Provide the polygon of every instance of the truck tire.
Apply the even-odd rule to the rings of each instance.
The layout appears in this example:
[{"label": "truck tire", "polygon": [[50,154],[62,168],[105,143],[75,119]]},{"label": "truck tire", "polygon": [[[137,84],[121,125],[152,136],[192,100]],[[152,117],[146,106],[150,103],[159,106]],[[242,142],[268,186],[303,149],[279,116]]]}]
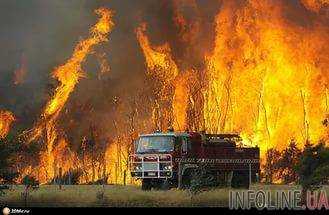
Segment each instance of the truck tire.
[{"label": "truck tire", "polygon": [[193,170],[189,169],[185,171],[184,175],[182,175],[182,183],[181,188],[184,189],[189,189],[191,185],[192,176],[193,174]]},{"label": "truck tire", "polygon": [[249,176],[248,171],[234,171],[231,183],[231,187],[234,188],[240,188],[249,189],[250,182],[249,181]]},{"label": "truck tire", "polygon": [[163,185],[163,180],[159,179],[153,179],[151,183],[151,187],[156,190],[161,190]]},{"label": "truck tire", "polygon": [[167,179],[166,179],[162,181],[161,186],[161,190],[169,190],[171,185],[169,180]]},{"label": "truck tire", "polygon": [[144,191],[148,190],[151,190],[152,186],[152,182],[151,179],[142,179],[142,190],[146,190]]}]

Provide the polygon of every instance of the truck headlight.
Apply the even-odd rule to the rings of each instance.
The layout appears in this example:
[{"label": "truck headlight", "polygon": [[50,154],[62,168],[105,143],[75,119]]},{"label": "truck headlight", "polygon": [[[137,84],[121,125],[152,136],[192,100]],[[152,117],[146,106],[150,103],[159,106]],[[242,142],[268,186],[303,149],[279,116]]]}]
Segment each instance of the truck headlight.
[{"label": "truck headlight", "polygon": [[168,165],[164,166],[165,167],[162,169],[167,170],[169,171],[172,170],[172,166],[171,165]]},{"label": "truck headlight", "polygon": [[134,166],[134,171],[141,171],[142,169],[142,165],[138,165]]}]

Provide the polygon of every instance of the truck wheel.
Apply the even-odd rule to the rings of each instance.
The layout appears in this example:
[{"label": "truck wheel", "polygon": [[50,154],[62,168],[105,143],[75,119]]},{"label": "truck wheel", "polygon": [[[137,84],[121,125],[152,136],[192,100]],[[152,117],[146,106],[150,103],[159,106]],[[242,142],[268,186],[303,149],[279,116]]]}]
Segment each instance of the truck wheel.
[{"label": "truck wheel", "polygon": [[171,185],[169,180],[167,179],[163,180],[163,181],[161,185],[161,190],[169,190],[170,189],[170,185]]},{"label": "truck wheel", "polygon": [[182,177],[182,186],[181,188],[185,189],[189,189],[191,185],[192,171],[193,170],[187,170]]},{"label": "truck wheel", "polygon": [[152,186],[151,180],[149,179],[142,179],[142,190],[151,190]]},{"label": "truck wheel", "polygon": [[234,171],[231,183],[231,187],[234,188],[240,188],[249,189],[249,183],[250,185],[248,171]]},{"label": "truck wheel", "polygon": [[151,184],[151,187],[156,190],[158,190],[162,189],[162,187],[163,181],[161,180],[153,180]]}]

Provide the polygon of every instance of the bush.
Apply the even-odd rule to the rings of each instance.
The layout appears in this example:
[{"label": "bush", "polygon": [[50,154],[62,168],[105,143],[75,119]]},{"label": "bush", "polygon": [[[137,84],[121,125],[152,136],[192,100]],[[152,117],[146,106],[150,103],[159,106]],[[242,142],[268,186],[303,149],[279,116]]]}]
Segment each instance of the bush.
[{"label": "bush", "polygon": [[59,177],[59,176],[53,178],[50,184],[54,184],[71,185],[77,185],[79,183],[79,179],[82,174],[82,171],[79,169],[68,172],[66,172],[63,176]]},{"label": "bush", "polygon": [[35,189],[39,187],[39,181],[33,177],[31,176],[27,176],[29,175],[25,176],[22,180],[22,182],[27,188],[31,188]]},{"label": "bush", "polygon": [[303,201],[305,202],[306,195],[306,191],[309,190],[313,191],[314,190],[320,188],[322,184],[327,183],[329,176],[329,148],[323,143],[317,144],[319,145],[313,146],[308,143],[305,148],[295,168],[297,173],[299,177],[299,182],[302,186],[303,190]]}]

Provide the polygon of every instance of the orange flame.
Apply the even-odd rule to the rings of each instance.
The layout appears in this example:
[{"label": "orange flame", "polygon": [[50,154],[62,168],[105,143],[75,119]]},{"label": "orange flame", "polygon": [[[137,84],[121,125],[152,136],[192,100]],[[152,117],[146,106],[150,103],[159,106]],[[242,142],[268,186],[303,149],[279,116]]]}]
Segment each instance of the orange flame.
[{"label": "orange flame", "polygon": [[[61,153],[58,153],[66,151],[62,148],[67,148],[66,140],[59,135],[56,126],[56,122],[58,117],[61,112],[79,80],[84,77],[84,73],[81,67],[86,58],[92,51],[95,46],[101,43],[108,41],[107,36],[115,25],[112,21],[113,11],[101,7],[94,12],[101,17],[96,24],[90,29],[90,37],[79,42],[75,48],[71,58],[63,65],[58,67],[53,71],[52,76],[57,79],[60,83],[56,89],[54,95],[48,103],[47,103],[40,120],[33,129],[30,135],[28,142],[30,142],[41,136],[44,131],[47,148],[45,153],[41,155],[41,162],[40,164],[41,172],[46,173],[38,176],[41,183],[46,182],[55,177],[55,159],[57,163],[63,159]],[[69,156],[73,154],[68,153],[67,155],[66,162],[73,161]],[[64,165],[66,171],[69,165]],[[61,151],[56,147],[62,147]],[[59,165],[62,166],[63,162]]]},{"label": "orange flame", "polygon": [[174,130],[181,131],[183,131],[187,129],[187,112],[189,96],[189,78],[191,74],[189,72],[185,72],[185,73],[179,75],[174,82],[174,86],[175,86],[172,105],[174,122],[173,121],[173,126]]},{"label": "orange flame", "polygon": [[170,83],[175,77],[178,73],[178,69],[176,64],[173,60],[171,56],[171,51],[168,43],[158,47],[152,47],[149,40],[146,35],[146,23],[140,25],[136,32],[138,39],[145,56],[148,70],[149,73],[166,82]]},{"label": "orange flame", "polygon": [[[323,20],[315,19],[312,28],[296,25],[286,20],[284,2],[266,0],[262,1],[250,0],[242,3],[237,1],[221,1],[221,6],[214,23],[215,31],[213,47],[205,53],[197,49],[198,31],[202,30],[201,19],[191,23],[185,19],[181,10],[186,5],[192,6],[193,10],[198,11],[197,1],[176,0],[174,4],[174,14],[173,21],[178,29],[179,44],[186,46],[187,55],[176,60],[170,41],[155,47],[147,36],[147,25],[143,22],[136,30],[136,35],[144,56],[148,75],[152,80],[156,90],[156,98],[153,105],[152,119],[155,125],[162,130],[172,125],[176,131],[188,129],[205,130],[210,133],[231,132],[240,132],[245,143],[260,145],[262,157],[267,149],[273,147],[284,149],[293,137],[301,146],[308,140],[315,142],[329,133],[322,122],[329,112],[328,74],[329,52],[325,48],[329,40],[329,27],[322,24]],[[103,8],[96,11],[101,17],[96,25],[91,28],[90,37],[78,43],[71,58],[63,65],[55,69],[51,75],[60,82],[53,95],[46,105],[40,119],[30,134],[29,142],[44,135],[47,149],[42,153],[37,175],[41,182],[46,182],[58,175],[59,168],[66,172],[73,167],[82,168],[84,172],[79,179],[80,183],[95,181],[108,174],[108,183],[122,183],[123,172],[127,170],[128,149],[122,142],[130,144],[129,135],[117,137],[106,149],[104,159],[95,161],[90,154],[80,159],[77,154],[70,151],[65,135],[57,126],[57,120],[75,87],[84,75],[81,66],[96,45],[105,42],[114,25],[112,21],[113,12]],[[301,0],[300,2],[315,16],[325,16],[322,12],[328,5],[328,0]],[[101,71],[108,71],[109,66],[101,60]],[[103,175],[97,174],[95,168],[103,170]],[[201,55],[201,62],[193,62]],[[31,172],[34,168],[27,168],[27,172]],[[143,131],[153,127],[148,125]],[[199,68],[196,64],[203,64]]]},{"label": "orange flame", "polygon": [[176,64],[173,60],[170,49],[169,44],[165,44],[161,46],[156,47],[152,47],[148,38],[146,35],[146,24],[144,23],[139,26],[136,31],[137,38],[143,51],[146,61],[148,75],[161,84],[158,94],[160,96],[158,101],[156,101],[158,107],[160,106],[160,108],[156,108],[154,109],[153,120],[155,125],[159,128],[164,129],[168,127],[168,122],[172,120],[168,109],[170,108],[170,102],[168,107],[168,101],[172,100],[172,96],[170,92],[172,84],[179,72]]},{"label": "orange flame", "polygon": [[[206,85],[202,87],[203,101],[202,106],[192,107],[196,109],[202,109],[202,116],[198,118],[186,118],[189,107],[189,92],[186,86],[193,88],[193,82],[185,77],[185,71],[180,71],[171,54],[169,46],[165,44],[166,49],[152,46],[145,34],[146,29],[144,24],[137,29],[137,37],[145,57],[146,64],[149,75],[165,79],[164,86],[174,86],[170,90],[162,93],[164,99],[171,102],[174,121],[175,127],[179,129],[189,126],[187,122],[197,120],[202,121],[198,130],[204,129],[208,132],[214,133],[225,132],[239,132],[247,143],[260,146],[262,156],[266,149],[273,147],[280,149],[284,149],[293,137],[302,146],[308,140],[315,142],[326,135],[327,129],[321,123],[328,113],[328,76],[327,69],[329,61],[329,53],[324,48],[329,40],[328,27],[315,20],[312,28],[305,28],[289,23],[284,15],[284,3],[273,1],[259,1],[251,0],[241,4],[235,1],[222,1],[220,10],[215,18],[215,40],[212,50],[204,55],[205,71],[197,71],[186,76],[193,78],[197,73],[206,75],[202,77]],[[181,14],[177,13],[174,20],[181,29],[181,40],[186,42],[186,36],[195,34],[195,29],[186,29],[187,24]],[[328,1],[304,0],[301,2],[310,10],[317,12],[328,6]],[[193,69],[193,63],[188,60],[184,64],[189,64]],[[186,1],[175,1],[182,3],[186,5]]]},{"label": "orange flame", "polygon": [[8,111],[0,110],[0,139],[1,139],[5,138],[8,134],[10,130],[11,125],[15,120],[15,119],[14,115],[10,112]]},{"label": "orange flame", "polygon": [[311,10],[315,12],[319,12],[321,9],[322,8],[326,7],[324,6],[329,6],[329,0],[302,0],[302,2],[305,6],[306,7]]},{"label": "orange flame", "polygon": [[[319,47],[323,46],[328,40],[328,34],[324,34],[324,29],[317,29],[308,32],[304,30],[295,28],[284,23],[281,13],[282,9],[279,4],[263,3],[251,1],[244,9],[234,9],[234,2],[225,2],[222,9],[216,18],[216,36],[215,47],[211,55],[205,58],[208,66],[209,86],[205,93],[206,103],[204,109],[206,116],[206,129],[213,132],[232,131],[242,132],[252,140],[252,142],[260,146],[262,152],[271,147],[282,149],[286,146],[291,138],[295,138],[299,143],[304,143],[308,139],[316,142],[326,130],[320,123],[328,111],[326,104],[326,83],[321,78],[321,68],[317,67],[315,63],[318,57],[316,53]],[[270,11],[270,16],[260,13],[261,19],[250,19],[255,10]],[[238,17],[234,23],[233,15]],[[218,127],[213,125],[218,120]],[[255,32],[250,34],[250,30]]]},{"label": "orange flame", "polygon": [[70,93],[73,91],[75,86],[78,82],[80,78],[84,76],[81,66],[85,60],[87,56],[91,52],[93,47],[98,44],[102,42],[106,42],[108,33],[111,31],[114,25],[112,21],[113,12],[104,8],[96,10],[96,13],[101,16],[98,22],[91,30],[91,37],[82,41],[76,46],[72,56],[65,64],[57,68],[53,73],[53,77],[57,79],[61,83],[59,87],[56,89],[54,97],[48,103],[43,114],[43,117],[46,118],[61,111],[69,97]]}]

